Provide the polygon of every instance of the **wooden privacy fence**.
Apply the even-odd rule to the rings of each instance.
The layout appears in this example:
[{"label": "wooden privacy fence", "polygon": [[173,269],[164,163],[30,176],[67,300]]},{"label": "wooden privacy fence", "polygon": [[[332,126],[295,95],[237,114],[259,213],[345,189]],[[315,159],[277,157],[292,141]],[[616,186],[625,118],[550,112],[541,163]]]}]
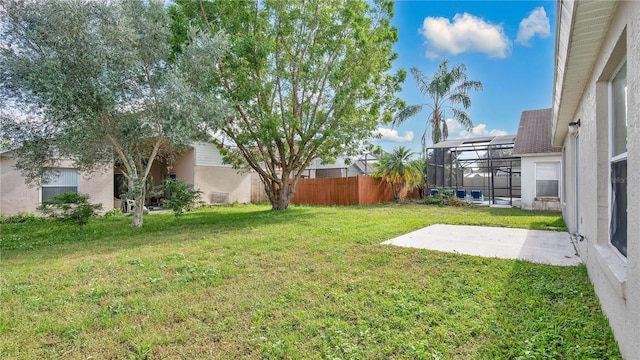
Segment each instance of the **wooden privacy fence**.
[{"label": "wooden privacy fence", "polygon": [[391,185],[369,176],[354,176],[356,177],[334,178],[301,179],[297,182],[296,189],[296,193],[292,200],[292,204],[334,205],[370,205],[394,200]]}]

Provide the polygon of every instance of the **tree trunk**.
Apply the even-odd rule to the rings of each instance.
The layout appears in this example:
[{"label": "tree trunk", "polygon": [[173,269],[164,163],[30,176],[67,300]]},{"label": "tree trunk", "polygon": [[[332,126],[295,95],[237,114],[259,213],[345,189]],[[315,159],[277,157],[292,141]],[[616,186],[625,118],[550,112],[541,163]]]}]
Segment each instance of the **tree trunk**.
[{"label": "tree trunk", "polygon": [[134,227],[142,227],[143,225],[144,198],[140,199],[138,196],[135,200],[135,204],[132,215],[132,221],[131,226]]},{"label": "tree trunk", "polygon": [[133,193],[135,198],[135,202],[134,207],[132,213],[132,220],[131,227],[143,227],[143,213],[144,209],[145,189],[145,182],[138,179],[129,178],[129,189],[133,189],[132,193]]},{"label": "tree trunk", "polygon": [[284,210],[288,208],[289,204],[295,193],[295,185],[298,179],[289,179],[290,172],[283,169],[282,173],[280,176],[280,184],[274,181],[270,181],[268,186],[264,186],[272,206],[272,210]]}]

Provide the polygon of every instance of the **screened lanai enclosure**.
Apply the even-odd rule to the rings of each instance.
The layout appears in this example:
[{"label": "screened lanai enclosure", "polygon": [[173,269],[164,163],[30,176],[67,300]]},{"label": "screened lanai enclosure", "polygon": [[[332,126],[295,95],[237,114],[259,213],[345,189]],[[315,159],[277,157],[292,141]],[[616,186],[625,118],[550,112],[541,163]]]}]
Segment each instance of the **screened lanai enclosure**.
[{"label": "screened lanai enclosure", "polygon": [[427,167],[426,171],[429,194],[434,195],[442,191],[451,193],[459,198],[476,203],[481,203],[491,205],[503,205],[520,206],[521,186],[521,158],[512,154],[516,135],[499,135],[494,136],[448,140],[435,144],[426,150]]}]

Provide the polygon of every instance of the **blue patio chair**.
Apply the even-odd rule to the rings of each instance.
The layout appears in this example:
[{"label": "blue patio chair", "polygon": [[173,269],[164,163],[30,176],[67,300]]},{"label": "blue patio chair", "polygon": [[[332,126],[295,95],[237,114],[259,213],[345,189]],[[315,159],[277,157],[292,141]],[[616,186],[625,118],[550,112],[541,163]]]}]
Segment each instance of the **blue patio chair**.
[{"label": "blue patio chair", "polygon": [[437,196],[439,192],[438,189],[431,189],[430,191],[430,195],[433,196]]},{"label": "blue patio chair", "polygon": [[473,201],[480,201],[480,202],[484,201],[483,195],[481,190],[471,190],[471,196]]},{"label": "blue patio chair", "polygon": [[457,190],[456,196],[460,199],[466,199],[467,193],[468,192],[464,189],[460,190]]}]

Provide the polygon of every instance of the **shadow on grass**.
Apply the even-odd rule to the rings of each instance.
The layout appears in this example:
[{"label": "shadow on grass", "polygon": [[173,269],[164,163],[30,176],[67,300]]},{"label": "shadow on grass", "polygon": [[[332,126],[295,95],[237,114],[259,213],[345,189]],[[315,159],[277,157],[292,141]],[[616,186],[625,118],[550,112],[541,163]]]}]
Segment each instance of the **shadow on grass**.
[{"label": "shadow on grass", "polygon": [[149,244],[156,244],[175,241],[179,236],[203,236],[260,227],[293,222],[300,223],[311,223],[315,214],[312,209],[300,208],[292,208],[285,211],[276,211],[266,210],[262,207],[250,207],[233,209],[225,208],[198,210],[184,214],[180,219],[176,219],[172,213],[152,214],[144,216],[144,227],[135,229],[130,226],[131,218],[128,216],[94,219],[83,229],[73,226],[50,221],[34,223],[4,224],[0,236],[0,248],[3,252],[3,258],[7,259],[24,251],[46,249],[51,245],[66,244],[65,249],[55,248],[70,253],[85,249],[90,242],[99,247],[127,249]]}]

